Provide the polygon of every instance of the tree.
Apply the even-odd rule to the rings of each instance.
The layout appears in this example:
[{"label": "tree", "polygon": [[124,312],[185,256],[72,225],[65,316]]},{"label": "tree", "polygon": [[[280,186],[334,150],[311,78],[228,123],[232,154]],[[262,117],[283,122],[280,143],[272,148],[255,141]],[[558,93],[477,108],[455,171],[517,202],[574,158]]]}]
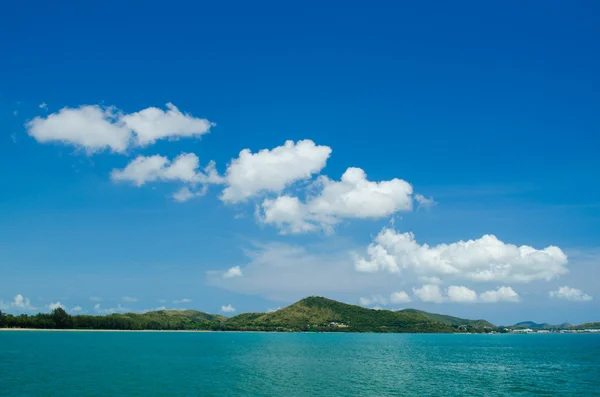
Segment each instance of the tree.
[{"label": "tree", "polygon": [[5,322],[6,314],[4,313],[0,310],[0,328],[4,327],[5,326]]},{"label": "tree", "polygon": [[56,328],[61,329],[72,328],[73,324],[72,317],[62,308],[60,307],[53,310],[52,314],[52,318],[56,326]]}]

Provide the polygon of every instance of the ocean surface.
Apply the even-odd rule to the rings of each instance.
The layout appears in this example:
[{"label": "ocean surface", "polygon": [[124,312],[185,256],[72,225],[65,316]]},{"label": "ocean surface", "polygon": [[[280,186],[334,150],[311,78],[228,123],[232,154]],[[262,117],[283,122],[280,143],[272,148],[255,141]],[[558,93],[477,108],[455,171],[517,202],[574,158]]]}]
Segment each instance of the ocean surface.
[{"label": "ocean surface", "polygon": [[1,331],[0,336],[0,396],[335,396],[527,396],[532,395],[589,396],[600,395],[600,335],[470,335],[241,333],[15,332]]}]

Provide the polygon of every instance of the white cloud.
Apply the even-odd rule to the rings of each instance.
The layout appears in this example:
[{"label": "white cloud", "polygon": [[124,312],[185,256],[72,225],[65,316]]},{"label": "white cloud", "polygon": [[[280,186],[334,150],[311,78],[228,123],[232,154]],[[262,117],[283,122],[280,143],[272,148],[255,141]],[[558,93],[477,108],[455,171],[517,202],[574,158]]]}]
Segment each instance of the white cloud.
[{"label": "white cloud", "polygon": [[477,240],[461,241],[449,244],[440,244],[436,246],[422,245],[417,243],[412,233],[399,233],[395,230],[386,227],[379,233],[374,242],[369,245],[366,258],[356,256],[355,261],[356,269],[361,272],[379,272],[399,273],[410,270],[419,276],[441,276],[458,279],[466,279],[479,282],[501,281],[528,282],[535,280],[549,280],[566,273],[567,256],[558,247],[550,246],[540,250],[527,246],[517,246],[503,242],[493,235],[485,235]]},{"label": "white cloud", "polygon": [[114,107],[106,107],[95,105],[84,105],[77,108],[63,108],[59,112],[50,114],[45,117],[36,117],[25,125],[29,134],[39,142],[58,142],[84,148],[88,153],[109,149],[114,152],[124,153],[131,145],[144,146],[153,144],[156,140],[166,138],[175,139],[185,137],[198,137],[208,132],[214,124],[205,119],[195,118],[188,114],[182,113],[172,104],[168,102],[166,111],[154,107],[150,107],[134,113],[126,114]]},{"label": "white cloud", "polygon": [[89,298],[90,300],[96,302],[100,302],[104,300],[101,297],[93,296]]},{"label": "white cloud", "polygon": [[457,302],[464,303],[473,302],[477,301],[477,294],[475,291],[463,286],[449,286],[447,290],[447,295],[449,300],[453,302]]},{"label": "white cloud", "polygon": [[39,106],[40,109],[45,109],[47,108],[47,104],[44,102],[42,102]]},{"label": "white cloud", "polygon": [[123,170],[114,169],[111,174],[112,180],[116,182],[123,181],[133,182],[138,187],[150,182],[157,181],[179,181],[187,183],[220,183],[220,178],[216,171],[214,163],[210,162],[208,166],[202,171],[198,170],[199,166],[199,159],[194,153],[182,153],[171,162],[165,157],[159,155],[145,156],[139,156],[133,160]]},{"label": "white cloud", "polygon": [[554,298],[563,299],[573,301],[589,301],[593,299],[591,296],[583,292],[582,290],[565,286],[559,288],[555,291],[549,291],[549,297]]},{"label": "white cloud", "polygon": [[227,313],[232,313],[236,311],[236,309],[229,304],[227,305],[225,305],[221,306],[221,311]]},{"label": "white cloud", "polygon": [[56,302],[54,303],[50,303],[47,307],[52,311],[56,310],[54,309],[63,308],[61,309],[66,310],[66,307],[62,304],[60,302]]},{"label": "white cloud", "polygon": [[275,312],[281,309],[281,307],[276,307],[278,308],[269,308],[267,309],[267,313],[270,313]]},{"label": "white cloud", "polygon": [[204,187],[197,191],[192,191],[188,186],[184,186],[174,193],[172,194],[172,198],[178,202],[183,202],[187,201],[196,197],[202,196],[206,193],[207,189],[207,185],[204,185]]},{"label": "white cloud", "polygon": [[378,182],[369,181],[366,174],[362,169],[351,167],[346,170],[339,181],[333,181],[324,176],[320,178],[323,188],[319,195],[311,200],[309,205],[312,213],[341,218],[367,218],[376,219],[388,216],[398,211],[408,211],[412,209],[412,187],[408,182],[395,178],[391,180]]},{"label": "white cloud", "polygon": [[13,113],[14,116],[17,116],[18,115],[18,111],[16,110],[14,110]]},{"label": "white cloud", "polygon": [[270,150],[265,149],[253,154],[249,149],[245,149],[240,152],[238,158],[232,160],[226,171],[226,181],[227,185],[221,196],[221,200],[231,203],[235,203],[244,201],[251,197],[261,193],[270,192],[280,193],[283,189],[295,182],[309,178],[323,169],[331,153],[331,148],[327,146],[317,146],[312,140],[305,140],[295,143],[289,139],[283,146],[276,147]]},{"label": "white cloud", "polygon": [[419,288],[413,288],[413,292],[421,301],[425,302],[442,303],[446,298],[442,295],[442,291],[438,285],[431,284],[427,284]]},{"label": "white cloud", "polygon": [[117,307],[102,309],[100,304],[95,304],[94,306],[94,310],[98,313],[103,314],[107,314],[122,313],[131,312],[131,309],[126,308],[124,307],[120,304],[117,305]]},{"label": "white cloud", "polygon": [[70,309],[68,309],[65,305],[58,301],[57,302],[51,303],[45,306],[51,311],[53,311],[58,308],[61,308],[66,311],[73,313],[78,313],[83,311],[81,310],[83,310],[81,306],[76,306]]},{"label": "white cloud", "polygon": [[434,284],[427,284],[419,288],[413,288],[414,295],[424,302],[439,303],[445,302],[466,303],[482,302],[486,303],[507,302],[518,302],[520,299],[517,293],[510,287],[503,286],[495,290],[485,291],[478,296],[475,291],[464,286],[449,286],[445,294],[439,286]]},{"label": "white cloud", "polygon": [[172,197],[175,201],[180,202],[184,202],[189,200],[195,197],[196,195],[190,190],[188,186],[184,186],[172,195]]},{"label": "white cloud", "polygon": [[131,138],[131,130],[119,120],[118,111],[113,107],[101,107],[97,105],[89,105],[76,108],[63,108],[57,113],[50,114],[46,117],[37,117],[25,124],[29,134],[41,143],[52,142],[59,142],[84,148],[89,153],[107,149],[117,152],[123,152],[128,148]]},{"label": "white cloud", "polygon": [[424,208],[426,209],[436,205],[437,204],[433,199],[432,197],[427,198],[421,194],[415,194],[414,197],[415,200],[418,204],[418,208]]},{"label": "white cloud", "polygon": [[223,278],[228,278],[239,277],[243,275],[242,271],[240,267],[241,266],[235,266],[230,268],[223,274]]},{"label": "white cloud", "polygon": [[301,202],[299,198],[286,195],[273,199],[265,199],[262,204],[260,219],[264,224],[274,224],[284,233],[302,233],[322,229],[330,233],[334,225],[347,218],[372,219],[379,219],[393,214],[399,211],[410,211],[412,207],[412,187],[408,182],[395,178],[391,180],[376,182],[368,180],[366,174],[362,169],[350,167],[346,170],[339,181],[334,181],[325,176],[321,176],[315,185],[322,189],[316,196],[308,197],[305,203]]},{"label": "white cloud", "polygon": [[37,308],[31,304],[30,300],[22,295],[18,293],[11,302],[5,302],[0,299],[0,309],[4,310],[17,309],[21,310],[28,311],[36,310]]},{"label": "white cloud", "polygon": [[175,304],[188,303],[192,302],[192,300],[188,298],[184,298],[177,300],[173,300],[174,305]]},{"label": "white cloud", "polygon": [[298,234],[317,230],[318,226],[314,223],[316,220],[309,212],[308,207],[296,197],[285,195],[280,196],[275,199],[265,199],[262,204],[262,213],[257,214],[259,221],[266,224],[272,224],[279,228],[283,234]]},{"label": "white cloud", "polygon": [[386,298],[379,294],[375,294],[377,295],[372,295],[369,297],[361,297],[359,300],[359,304],[363,306],[369,306],[374,304],[387,305],[388,302]]},{"label": "white cloud", "polygon": [[[203,170],[199,170],[199,159],[194,153],[182,153],[171,162],[165,157],[159,155],[145,156],[139,156],[133,160],[123,169],[114,169],[111,174],[111,179],[115,182],[119,182],[123,181],[130,182],[139,187],[149,182],[160,181],[173,181],[182,182],[187,184],[171,195],[176,202],[184,202],[196,197],[202,196],[207,193],[208,184],[213,184],[222,183],[223,179],[216,170],[215,163],[211,161]],[[196,184],[202,184],[202,187],[196,189]]]},{"label": "white cloud", "polygon": [[412,300],[408,294],[404,291],[396,291],[398,292],[393,292],[390,296],[390,302],[393,304],[407,303],[412,301]]},{"label": "white cloud", "polygon": [[134,297],[124,296],[123,298],[122,296],[122,301],[124,302],[128,302],[130,303],[139,301],[138,300],[138,299]]},{"label": "white cloud", "polygon": [[410,297],[406,292],[401,290],[390,294],[389,299],[380,294],[373,294],[369,297],[361,297],[359,300],[359,304],[363,306],[370,306],[374,304],[385,306],[389,304],[394,304],[407,303],[413,301]]},{"label": "white cloud", "polygon": [[496,290],[492,290],[481,293],[480,296],[481,301],[494,303],[495,302],[500,302],[504,301],[509,302],[518,302],[520,299],[518,294],[510,287],[502,286]]},{"label": "white cloud", "polygon": [[16,144],[17,143],[17,139],[16,134],[12,133],[10,136],[11,139],[14,144]]},{"label": "white cloud", "polygon": [[215,125],[205,119],[195,118],[188,114],[180,112],[177,107],[170,103],[166,103],[167,111],[154,107],[150,107],[137,112],[125,115],[120,120],[135,132],[138,145],[145,146],[152,144],[159,139],[168,138],[173,139],[183,137],[198,137],[209,132],[210,127]]}]

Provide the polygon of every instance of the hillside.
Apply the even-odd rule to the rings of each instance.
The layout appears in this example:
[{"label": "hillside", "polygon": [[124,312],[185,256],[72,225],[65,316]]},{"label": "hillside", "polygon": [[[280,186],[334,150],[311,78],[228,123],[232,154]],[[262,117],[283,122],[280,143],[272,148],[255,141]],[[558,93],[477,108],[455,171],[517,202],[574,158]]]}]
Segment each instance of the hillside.
[{"label": "hillside", "polygon": [[472,320],[434,313],[430,313],[423,311],[415,309],[405,309],[398,311],[404,313],[409,313],[418,314],[426,317],[432,320],[445,324],[455,326],[469,326],[475,328],[496,328],[495,325],[485,320],[480,319],[478,320]]},{"label": "hillside", "polygon": [[292,305],[271,313],[248,313],[235,316],[223,322],[223,329],[286,331],[316,331],[339,332],[455,332],[456,328],[448,324],[441,323],[419,314],[369,309],[362,307],[343,303],[320,297],[308,297]]},{"label": "hillside", "polygon": [[577,326],[572,326],[568,328],[572,329],[600,329],[600,322],[591,322],[587,323],[581,324]]},{"label": "hillside", "polygon": [[547,323],[536,323],[532,321],[523,321],[516,324],[508,328],[528,328],[536,330],[539,329],[569,329],[572,325],[568,323],[564,323],[556,325],[554,325]]},{"label": "hillside", "polygon": [[81,315],[73,317],[73,324],[74,328],[106,329],[129,329],[133,330],[152,329],[177,330],[217,330],[221,324],[226,318],[220,315],[214,315],[194,310],[162,310],[148,312],[141,314],[132,313],[116,314],[112,314],[104,316],[93,316]]}]

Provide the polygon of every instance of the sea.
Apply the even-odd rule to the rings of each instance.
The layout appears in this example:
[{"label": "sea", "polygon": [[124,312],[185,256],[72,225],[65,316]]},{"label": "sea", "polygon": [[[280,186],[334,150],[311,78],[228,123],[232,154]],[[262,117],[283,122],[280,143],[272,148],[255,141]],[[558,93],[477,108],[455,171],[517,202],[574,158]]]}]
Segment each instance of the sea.
[{"label": "sea", "polygon": [[0,335],[0,396],[324,396],[600,396],[600,335],[499,335],[299,333],[173,332],[68,332],[2,331]]}]

